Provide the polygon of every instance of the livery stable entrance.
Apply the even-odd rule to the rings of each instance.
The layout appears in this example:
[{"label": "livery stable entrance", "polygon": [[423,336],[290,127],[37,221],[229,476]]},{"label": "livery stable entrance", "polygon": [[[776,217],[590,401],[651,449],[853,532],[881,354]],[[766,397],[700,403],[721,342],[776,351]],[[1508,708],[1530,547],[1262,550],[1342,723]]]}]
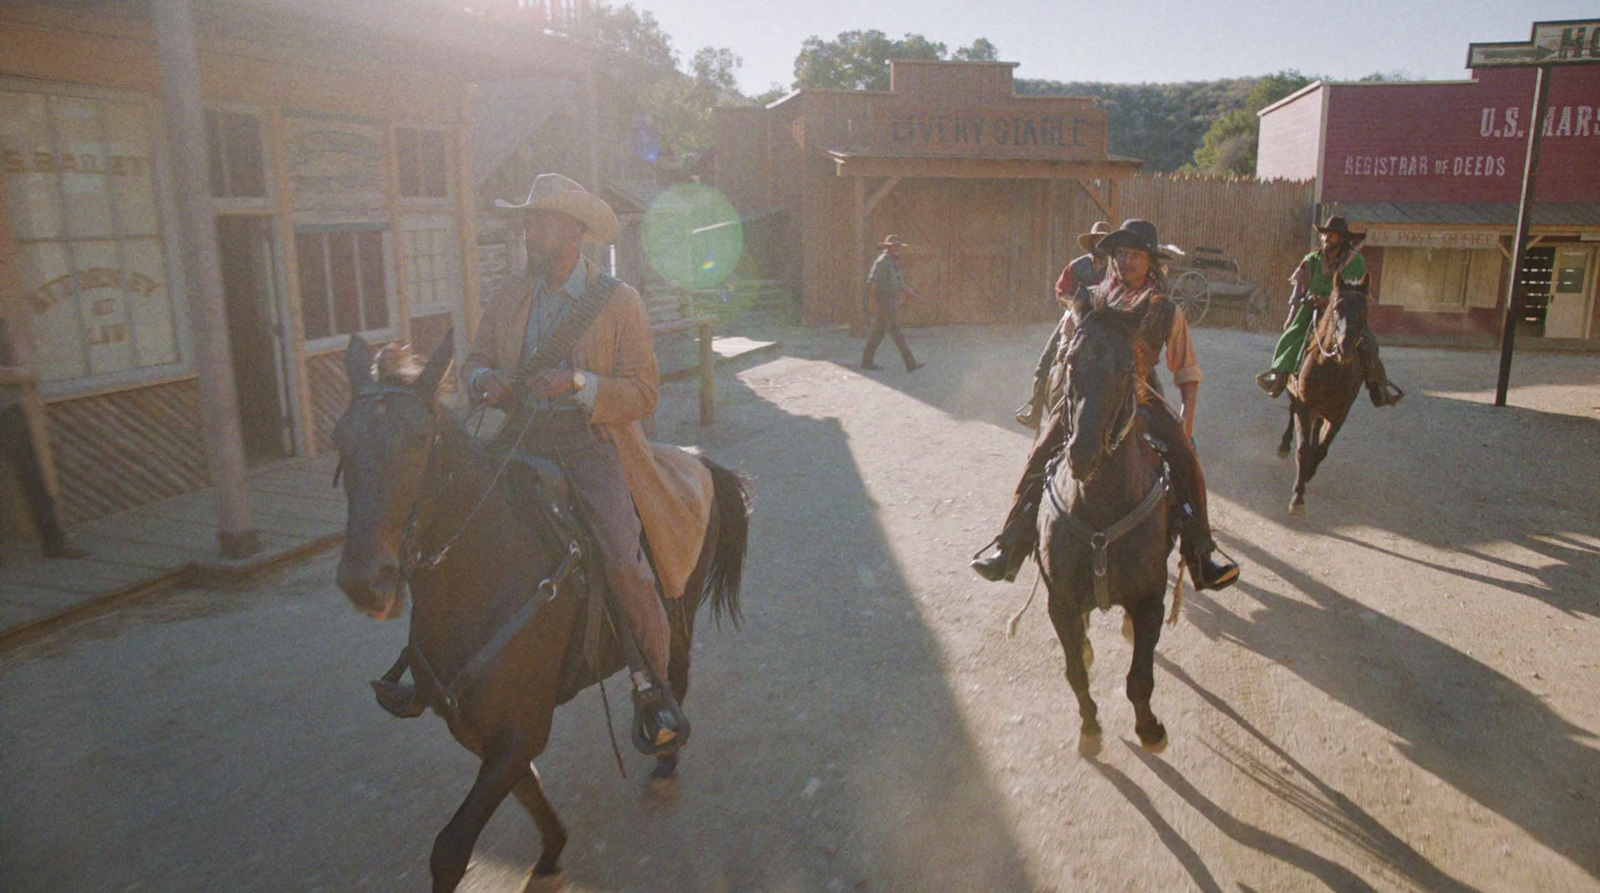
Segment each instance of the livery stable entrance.
[{"label": "livery stable entrance", "polygon": [[890,91],[800,90],[764,108],[719,108],[716,182],[745,218],[780,230],[749,263],[763,276],[797,282],[801,317],[809,324],[864,324],[865,273],[884,234],[897,233],[909,243],[901,258],[907,281],[924,299],[902,297],[901,320],[912,325],[1041,320],[1057,315],[1049,286],[1076,250],[1075,234],[1089,223],[1067,217],[1081,193],[1092,201],[1096,216],[1118,220],[1120,182],[1134,175],[1143,162],[1108,155],[1108,115],[1086,98],[1016,96],[1012,88],[1013,63],[892,62]]}]

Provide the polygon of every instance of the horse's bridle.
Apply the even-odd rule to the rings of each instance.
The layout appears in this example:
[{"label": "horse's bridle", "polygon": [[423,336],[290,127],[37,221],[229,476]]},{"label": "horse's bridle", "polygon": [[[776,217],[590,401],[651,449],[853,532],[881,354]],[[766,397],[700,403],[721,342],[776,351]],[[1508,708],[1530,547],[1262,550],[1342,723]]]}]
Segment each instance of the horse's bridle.
[{"label": "horse's bridle", "polygon": [[[1132,383],[1126,389],[1125,397],[1107,433],[1102,435],[1101,452],[1106,456],[1116,451],[1131,431],[1136,417],[1139,388],[1137,366],[1134,370],[1128,377]],[[1074,384],[1069,374],[1066,391],[1063,399],[1070,408],[1073,402]]]}]

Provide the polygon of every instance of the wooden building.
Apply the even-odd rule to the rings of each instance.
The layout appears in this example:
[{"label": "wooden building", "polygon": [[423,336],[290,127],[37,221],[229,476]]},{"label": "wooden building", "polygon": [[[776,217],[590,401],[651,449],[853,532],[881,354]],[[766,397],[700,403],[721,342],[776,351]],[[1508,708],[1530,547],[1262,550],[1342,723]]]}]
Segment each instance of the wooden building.
[{"label": "wooden building", "polygon": [[1081,191],[1093,200],[1103,218],[1120,221],[1118,182],[1134,175],[1142,162],[1108,155],[1108,114],[1083,97],[1018,97],[1012,90],[1013,63],[896,61],[889,91],[800,90],[763,108],[719,108],[715,183],[732,200],[746,223],[747,245],[758,250],[749,265],[766,278],[786,279],[797,290],[802,318],[812,324],[862,324],[866,271],[884,234],[897,233],[910,244],[901,255],[907,281],[928,301],[902,301],[901,321],[913,325],[1045,319],[1054,314],[1047,299],[1054,279],[1076,250],[1075,235],[1088,221],[1069,221],[1064,211],[1070,193]]},{"label": "wooden building", "polygon": [[[564,78],[592,97],[591,62],[586,43],[563,34],[581,26],[582,2],[499,0],[468,5],[434,0],[113,0],[56,3],[40,1],[0,5],[0,209],[14,236],[1,246],[21,280],[6,312],[30,332],[41,375],[52,467],[64,521],[81,521],[212,484],[228,491],[217,466],[246,468],[328,449],[330,429],[349,398],[339,355],[353,332],[374,339],[436,340],[452,323],[463,340],[480,315],[475,217],[481,204],[472,146],[475,83]],[[192,158],[208,159],[198,208],[215,229],[214,269],[220,272],[220,296],[207,297],[204,276],[192,276],[183,239],[184,192],[179,171]],[[187,101],[168,64],[169,14],[176,7],[190,26],[199,87]],[[208,353],[202,335],[212,309],[225,328],[226,351]],[[186,143],[178,134],[181,114],[197,104],[204,136]],[[220,402],[208,388],[218,379],[233,381]]]},{"label": "wooden building", "polygon": [[[1315,83],[1260,112],[1258,176],[1313,180],[1321,217],[1338,212],[1367,237],[1363,251],[1374,284],[1372,321],[1375,331],[1425,334],[1492,335],[1500,332],[1533,101],[1535,72],[1531,69],[1483,69],[1467,82]],[[1600,64],[1554,68],[1544,128],[1524,281],[1526,334],[1561,339],[1600,339],[1600,307],[1596,299],[1596,270],[1600,263]]]}]

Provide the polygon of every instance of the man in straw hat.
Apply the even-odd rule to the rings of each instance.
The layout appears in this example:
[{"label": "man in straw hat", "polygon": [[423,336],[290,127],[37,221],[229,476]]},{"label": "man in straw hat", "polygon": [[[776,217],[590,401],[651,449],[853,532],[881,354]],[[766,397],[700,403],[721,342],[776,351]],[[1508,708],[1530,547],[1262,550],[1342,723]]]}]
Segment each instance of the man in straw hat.
[{"label": "man in straw hat", "polygon": [[[1224,556],[1220,561],[1209,523],[1205,478],[1191,440],[1201,373],[1183,309],[1169,299],[1161,261],[1169,258],[1158,239],[1154,223],[1131,218],[1099,241],[1096,249],[1111,258],[1111,272],[1093,291],[1094,303],[1143,314],[1135,342],[1140,404],[1151,434],[1162,446],[1171,475],[1172,492],[1169,497],[1181,540],[1180,551],[1196,589],[1223,589],[1238,581],[1239,565]],[[1037,514],[1045,489],[1049,463],[1066,446],[1071,420],[1057,407],[1036,439],[1000,535],[975,556],[969,565],[987,581],[1014,580],[1021,565],[1036,548],[1038,535]],[[1182,399],[1181,416],[1175,416],[1166,402],[1154,370],[1163,352]],[[1063,323],[1063,338],[1069,344],[1077,325],[1071,317]],[[983,554],[996,545],[996,555]]]},{"label": "man in straw hat", "polygon": [[[605,566],[605,577],[622,627],[630,627],[638,652],[630,657],[636,709],[635,729],[660,752],[681,745],[682,713],[663,682],[668,678],[670,631],[661,596],[677,599],[695,565],[709,519],[711,480],[699,462],[671,462],[670,448],[651,449],[639,424],[653,413],[658,401],[658,370],[648,320],[638,292],[580,255],[580,242],[607,244],[617,239],[619,224],[609,205],[574,181],[558,174],[542,174],[522,202],[496,201],[496,207],[522,217],[528,271],[500,293],[483,318],[461,374],[471,398],[507,409],[506,425],[521,450],[556,459],[567,473]],[[641,545],[641,527],[651,547],[654,571]],[[680,495],[688,491],[705,494],[702,505]]]},{"label": "man in straw hat", "polygon": [[[1275,348],[1273,361],[1268,370],[1257,376],[1257,381],[1274,399],[1281,394],[1300,365],[1316,311],[1325,307],[1332,293],[1336,278],[1354,283],[1366,275],[1365,261],[1358,249],[1366,234],[1352,233],[1344,216],[1332,215],[1323,226],[1314,226],[1321,239],[1321,248],[1306,255],[1289,280],[1295,286],[1290,301],[1290,315]],[[1360,343],[1370,398],[1376,407],[1397,405],[1405,393],[1389,382],[1378,352],[1377,341],[1369,326]]]},{"label": "man in straw hat", "polygon": [[1037,430],[1048,399],[1051,373],[1061,346],[1063,329],[1067,326],[1076,303],[1090,300],[1090,289],[1101,282],[1108,268],[1107,257],[1095,249],[1100,239],[1111,231],[1110,222],[1101,220],[1093,223],[1089,232],[1077,236],[1078,245],[1086,253],[1071,261],[1064,269],[1055,285],[1055,298],[1064,310],[1061,322],[1053,332],[1039,360],[1035,373],[1031,399],[1016,410],[1015,417],[1020,425]]},{"label": "man in straw hat", "polygon": [[865,346],[861,366],[865,370],[876,370],[882,368],[873,362],[875,353],[886,333],[891,336],[903,359],[907,372],[913,372],[923,364],[915,360],[898,323],[897,304],[899,292],[904,291],[921,300],[922,296],[907,285],[898,264],[900,251],[906,244],[898,235],[890,234],[880,244],[881,252],[872,265],[868,277],[868,300],[865,309],[870,315],[875,307],[874,326]]}]

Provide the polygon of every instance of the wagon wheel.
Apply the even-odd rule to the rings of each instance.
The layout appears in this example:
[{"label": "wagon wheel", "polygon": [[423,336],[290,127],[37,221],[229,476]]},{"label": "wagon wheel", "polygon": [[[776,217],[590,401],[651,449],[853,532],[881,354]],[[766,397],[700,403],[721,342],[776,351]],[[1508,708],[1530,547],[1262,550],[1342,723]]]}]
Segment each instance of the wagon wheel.
[{"label": "wagon wheel", "polygon": [[1246,326],[1249,331],[1261,331],[1265,329],[1267,318],[1267,309],[1268,301],[1265,289],[1258,287],[1253,288],[1249,296],[1246,311]]},{"label": "wagon wheel", "polygon": [[1179,275],[1172,285],[1171,296],[1183,309],[1190,325],[1199,326],[1210,306],[1209,282],[1203,275],[1193,270],[1188,270]]}]

